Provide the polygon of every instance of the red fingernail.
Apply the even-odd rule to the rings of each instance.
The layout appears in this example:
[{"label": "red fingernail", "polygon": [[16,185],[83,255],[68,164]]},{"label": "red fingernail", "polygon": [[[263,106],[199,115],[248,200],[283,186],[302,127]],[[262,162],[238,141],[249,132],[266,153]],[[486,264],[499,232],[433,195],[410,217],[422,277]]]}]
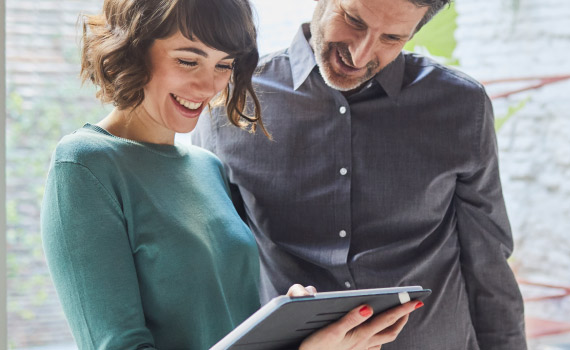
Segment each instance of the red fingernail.
[{"label": "red fingernail", "polygon": [[372,310],[371,308],[367,306],[363,306],[359,311],[360,315],[364,317],[368,317],[368,316],[372,315]]},{"label": "red fingernail", "polygon": [[415,309],[418,309],[422,307],[423,305],[424,307],[424,303],[421,301],[420,301],[415,305]]}]

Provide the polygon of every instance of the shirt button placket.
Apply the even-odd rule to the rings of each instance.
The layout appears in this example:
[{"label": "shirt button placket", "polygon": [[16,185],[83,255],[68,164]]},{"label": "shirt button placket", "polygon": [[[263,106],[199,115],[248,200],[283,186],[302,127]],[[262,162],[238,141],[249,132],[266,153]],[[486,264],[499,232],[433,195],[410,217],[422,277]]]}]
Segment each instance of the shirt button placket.
[{"label": "shirt button placket", "polygon": [[[350,225],[350,217],[348,213],[350,212],[350,181],[349,170],[351,165],[350,158],[351,151],[350,150],[351,143],[350,138],[350,133],[343,135],[341,150],[338,154],[341,167],[338,170],[340,175],[343,179],[339,184],[342,193],[343,193],[341,202],[343,203],[339,208],[341,214],[337,217],[342,218],[338,223],[339,225],[338,237],[340,237],[342,244],[345,245],[346,253],[348,256],[349,244],[347,225]],[[337,107],[340,115],[344,117],[340,119],[350,129],[350,118],[344,119],[351,116],[347,105],[344,103]],[[353,289],[352,277],[346,264],[345,266],[345,277],[337,276],[343,280],[344,278],[344,287],[347,289]],[[343,138],[347,135],[348,139]]]}]

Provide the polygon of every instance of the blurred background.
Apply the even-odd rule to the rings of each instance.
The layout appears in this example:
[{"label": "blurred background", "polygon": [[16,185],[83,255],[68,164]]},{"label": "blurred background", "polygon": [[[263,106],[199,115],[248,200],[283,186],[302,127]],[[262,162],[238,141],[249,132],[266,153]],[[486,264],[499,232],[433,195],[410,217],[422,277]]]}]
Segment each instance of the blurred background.
[{"label": "blurred background", "polygon": [[[405,48],[429,55],[441,62],[461,70],[484,83],[494,103],[503,187],[516,245],[511,264],[519,280],[526,301],[527,323],[530,348],[536,350],[570,349],[570,158],[570,61],[567,56],[570,51],[570,2],[566,0],[456,0],[414,38]],[[95,13],[100,11],[103,1],[87,0],[6,0],[7,112],[7,186],[8,340],[10,349],[27,350],[76,349],[51,282],[44,260],[39,229],[39,214],[44,182],[51,153],[60,138],[88,122],[97,122],[111,110],[94,99],[94,87],[79,85],[79,29],[77,22],[79,13]],[[311,0],[253,0],[258,16],[260,52],[265,54],[288,46],[301,23],[310,20],[315,3]],[[184,142],[188,139],[182,134],[178,140]]]}]

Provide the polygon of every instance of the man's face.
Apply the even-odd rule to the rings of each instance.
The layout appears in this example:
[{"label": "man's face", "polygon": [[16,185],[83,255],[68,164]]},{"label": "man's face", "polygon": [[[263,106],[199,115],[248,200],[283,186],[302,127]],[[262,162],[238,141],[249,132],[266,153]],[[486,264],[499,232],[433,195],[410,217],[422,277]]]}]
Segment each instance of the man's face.
[{"label": "man's face", "polygon": [[320,0],[315,10],[311,24],[311,43],[321,74],[328,85],[335,89],[342,91],[349,91],[357,88],[370,79],[390,63],[398,56],[406,42],[412,38],[416,27],[427,11],[428,7],[418,7],[408,0]]}]

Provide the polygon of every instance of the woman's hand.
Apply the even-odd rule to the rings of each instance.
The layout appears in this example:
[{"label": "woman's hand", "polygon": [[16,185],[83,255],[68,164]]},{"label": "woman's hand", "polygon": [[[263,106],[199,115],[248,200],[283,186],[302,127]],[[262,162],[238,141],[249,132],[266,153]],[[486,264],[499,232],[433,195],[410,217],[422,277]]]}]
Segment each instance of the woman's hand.
[{"label": "woman's hand", "polygon": [[332,324],[316,332],[304,340],[299,350],[319,350],[324,349],[339,350],[344,349],[367,350],[380,350],[382,345],[394,341],[406,323],[411,312],[424,305],[421,301],[412,301],[394,308],[371,318],[373,312],[370,306],[363,305],[352,310],[339,320]]},{"label": "woman's hand", "polygon": [[290,287],[286,295],[286,296],[293,297],[299,297],[312,295],[316,293],[317,291],[315,287],[313,286],[309,286],[305,287],[299,284],[294,284],[294,285]]}]

